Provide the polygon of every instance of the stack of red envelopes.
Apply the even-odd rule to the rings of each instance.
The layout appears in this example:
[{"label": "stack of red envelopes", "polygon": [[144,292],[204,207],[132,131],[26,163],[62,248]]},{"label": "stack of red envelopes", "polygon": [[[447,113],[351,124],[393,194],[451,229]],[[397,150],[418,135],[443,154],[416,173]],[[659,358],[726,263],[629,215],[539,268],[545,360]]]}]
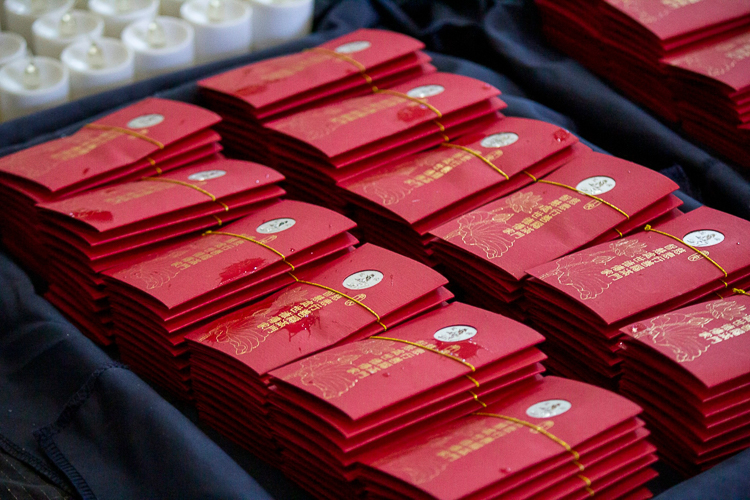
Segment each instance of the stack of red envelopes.
[{"label": "stack of red envelopes", "polygon": [[527,270],[592,244],[614,239],[672,211],[682,203],[671,193],[679,187],[666,177],[652,170],[612,156],[591,152],[574,159],[540,181],[434,229],[431,234],[437,236],[432,245],[435,260],[441,263],[453,284],[461,289],[461,296],[472,303],[518,316],[523,312],[516,307],[508,308],[507,304],[521,300]]},{"label": "stack of red envelopes", "polygon": [[449,143],[444,143],[437,148],[392,162],[342,182],[340,186],[347,191],[350,202],[358,208],[355,217],[367,240],[428,263],[430,259],[429,241],[433,239],[428,232],[446,222],[531,183],[534,177],[542,177],[589,148],[579,143],[576,137],[555,125],[535,120],[507,117]]},{"label": "stack of red envelopes", "polygon": [[641,408],[619,395],[583,383],[554,377],[546,377],[539,385],[479,411],[415,436],[407,441],[377,450],[366,460],[360,476],[367,498],[412,499],[532,499],[539,500],[604,498],[646,499],[652,497],[644,484],[657,475],[650,466],[656,461],[653,447],[644,439],[649,435],[638,416]]},{"label": "stack of red envelopes", "polygon": [[741,165],[750,167],[750,58],[750,29],[731,38],[692,51],[679,57],[667,59],[671,76],[670,84],[677,99],[677,110],[684,130],[690,135],[720,152]]},{"label": "stack of red envelopes", "polygon": [[273,164],[288,178],[290,192],[301,198],[339,208],[345,206],[345,201],[335,184],[394,160],[435,146],[497,120],[497,111],[506,105],[496,97],[500,92],[490,85],[469,77],[445,73],[433,73],[375,93],[330,104],[267,123]]},{"label": "stack of red envelopes", "polygon": [[603,64],[604,58],[604,48],[602,42],[602,17],[599,12],[601,0],[566,0],[562,2],[558,0],[534,0],[542,17],[542,30],[546,38],[554,48],[572,56],[579,62],[594,72],[606,76],[607,64]]},{"label": "stack of red envelopes", "polygon": [[[547,20],[554,25],[546,30],[553,35],[553,40],[559,48],[576,50],[570,54],[577,58],[580,53],[587,66],[610,80],[629,97],[645,105],[670,121],[677,121],[678,117],[669,86],[664,58],[678,55],[715,40],[730,36],[734,30],[750,24],[750,3],[744,0],[619,0],[575,1],[576,8],[566,11],[560,4],[546,0],[536,0]],[[588,16],[594,21],[580,22]],[[556,33],[566,33],[565,37],[556,37]],[[599,37],[598,42],[592,42],[590,37]]]},{"label": "stack of red envelopes", "polygon": [[267,156],[263,123],[318,105],[355,96],[372,93],[372,87],[385,88],[436,70],[429,64],[430,58],[420,50],[425,46],[421,42],[402,34],[382,30],[360,29],[306,51],[257,62],[202,80],[197,84],[208,105],[225,119],[220,128],[224,141],[229,148],[252,160],[263,161]]},{"label": "stack of red envelopes", "polygon": [[422,264],[368,243],[349,254],[305,272],[292,272],[298,282],[251,306],[238,310],[196,330],[185,337],[191,352],[190,365],[194,394],[200,416],[217,429],[266,460],[275,461],[279,459],[268,421],[269,371],[335,345],[360,339],[381,332],[440,304],[453,296],[443,288],[445,278]]},{"label": "stack of red envelopes", "polygon": [[711,467],[739,450],[750,447],[750,334],[750,296],[736,295],[694,305],[624,327],[623,375],[620,381],[621,392],[644,408],[644,417],[653,433],[653,439],[663,457],[672,465],[687,474],[693,474]]},{"label": "stack of red envelopes", "polygon": [[528,327],[505,317],[461,303],[454,303],[426,314],[373,337],[323,351],[270,372],[271,384],[276,385],[269,398],[272,403],[271,426],[283,450],[285,474],[322,498],[355,497],[351,484],[358,459],[369,450],[391,447],[399,439],[470,413],[537,382],[535,376],[543,370],[539,362],[545,357],[536,347],[544,338]]},{"label": "stack of red envelopes", "polygon": [[85,126],[72,135],[44,143],[0,158],[0,208],[5,215],[0,223],[4,244],[21,262],[42,276],[46,274],[39,222],[35,207],[37,203],[57,200],[104,184],[135,179],[145,175],[157,175],[220,151],[219,134],[209,129],[221,120],[216,114],[190,104],[154,98],[149,98],[115,112]]},{"label": "stack of red envelopes", "polygon": [[45,241],[49,255],[49,290],[46,297],[65,313],[76,325],[99,342],[109,343],[111,317],[99,272],[157,244],[162,244],[176,237],[222,224],[246,215],[264,204],[274,203],[285,192],[275,184],[284,178],[271,168],[238,160],[214,159],[201,162],[157,176],[96,189],[57,201],[41,203],[38,207]]},{"label": "stack of red envelopes", "polygon": [[242,305],[247,304],[294,282],[288,271],[305,268],[340,255],[358,242],[348,232],[355,224],[342,216],[325,208],[294,201],[286,200],[257,210],[240,220],[180,243],[129,259],[120,265],[102,272],[113,315],[114,333],[122,360],[140,374],[185,397],[190,394],[187,348],[184,341],[184,333]]},{"label": "stack of red envelopes", "polygon": [[564,375],[585,380],[609,387],[616,387],[616,378],[620,375],[622,356],[618,353],[623,335],[619,328],[636,321],[673,310],[747,278],[750,274],[750,222],[710,208],[703,207],[677,218],[614,242],[600,244],[534,268],[527,272],[532,276],[524,290],[531,307],[529,312],[534,323],[547,339],[542,349],[549,357],[547,366]]}]

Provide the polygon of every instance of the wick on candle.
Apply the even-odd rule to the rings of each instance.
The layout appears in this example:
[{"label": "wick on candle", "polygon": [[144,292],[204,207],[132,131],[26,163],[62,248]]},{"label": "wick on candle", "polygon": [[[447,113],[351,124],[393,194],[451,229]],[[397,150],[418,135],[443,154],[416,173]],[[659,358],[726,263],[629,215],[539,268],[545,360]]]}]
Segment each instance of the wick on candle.
[{"label": "wick on candle", "polygon": [[132,7],[130,0],[116,0],[115,3],[116,10],[120,13],[125,13],[130,11]]},{"label": "wick on candle", "polygon": [[88,65],[92,68],[96,69],[100,69],[105,67],[105,62],[104,55],[100,47],[93,40],[87,52],[87,59]]},{"label": "wick on candle", "polygon": [[160,23],[154,20],[148,24],[146,32],[146,40],[148,44],[151,48],[160,48],[166,46],[167,43],[166,34],[163,27]]},{"label": "wick on candle", "polygon": [[77,31],[76,20],[70,12],[65,12],[62,16],[60,20],[59,27],[59,32],[60,36],[64,37],[68,37],[76,35]]},{"label": "wick on candle", "polygon": [[220,22],[224,21],[225,17],[225,6],[223,0],[209,0],[207,10],[207,17],[210,22]]},{"label": "wick on candle", "polygon": [[22,84],[26,89],[31,90],[39,88],[41,84],[41,78],[40,73],[38,68],[33,61],[29,61],[24,70],[22,77]]}]

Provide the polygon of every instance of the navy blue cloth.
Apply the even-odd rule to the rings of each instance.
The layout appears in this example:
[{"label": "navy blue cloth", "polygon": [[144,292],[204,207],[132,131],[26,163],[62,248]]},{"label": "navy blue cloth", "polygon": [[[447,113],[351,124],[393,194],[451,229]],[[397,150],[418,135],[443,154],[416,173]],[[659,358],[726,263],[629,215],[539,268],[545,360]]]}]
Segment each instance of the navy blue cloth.
[{"label": "navy blue cloth", "polygon": [[[210,439],[194,425],[195,409],[177,401],[180,412],[140,379],[86,339],[35,292],[27,275],[0,253],[0,458],[23,463],[65,496],[74,493],[85,498],[303,498],[305,494],[272,469],[207,428]],[[679,183],[688,210],[702,202],[749,219],[750,215],[750,184],[746,175],[707,153],[623,97],[572,60],[549,47],[541,37],[538,16],[531,0],[442,0],[316,0],[316,32],[305,39],[268,50],[166,75],[0,125],[0,156],[75,131],[86,122],[147,96],[153,95],[199,103],[195,80],[253,61],[314,46],[358,27],[380,27],[404,32],[425,42],[439,69],[476,77],[499,88],[509,106],[505,114],[541,119],[565,127],[599,151],[606,151],[662,172]],[[659,496],[664,499],[693,498],[750,499],[750,450]],[[660,489],[682,480],[665,469],[665,480],[655,486]]]}]

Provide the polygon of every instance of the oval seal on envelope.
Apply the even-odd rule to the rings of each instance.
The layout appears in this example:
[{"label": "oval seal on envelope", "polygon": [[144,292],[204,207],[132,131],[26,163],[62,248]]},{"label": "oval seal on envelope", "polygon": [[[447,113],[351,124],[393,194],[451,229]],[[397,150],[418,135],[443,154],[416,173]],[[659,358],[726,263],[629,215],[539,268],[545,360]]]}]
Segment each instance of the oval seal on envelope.
[{"label": "oval seal on envelope", "polygon": [[469,339],[473,337],[477,334],[477,330],[471,326],[465,325],[454,325],[452,326],[445,327],[435,332],[434,337],[437,340],[443,342],[457,342]]},{"label": "oval seal on envelope", "polygon": [[366,270],[357,272],[347,277],[342,283],[345,288],[352,290],[361,290],[369,288],[376,285],[381,282],[384,276],[381,272],[374,270]]},{"label": "oval seal on envelope", "polygon": [[529,407],[526,411],[527,415],[534,418],[548,418],[560,415],[570,410],[572,406],[571,403],[565,400],[557,399],[548,400],[537,403]]},{"label": "oval seal on envelope", "polygon": [[277,218],[263,223],[256,228],[256,232],[263,234],[272,234],[281,232],[286,230],[290,228],[296,224],[296,220],[291,218]]}]

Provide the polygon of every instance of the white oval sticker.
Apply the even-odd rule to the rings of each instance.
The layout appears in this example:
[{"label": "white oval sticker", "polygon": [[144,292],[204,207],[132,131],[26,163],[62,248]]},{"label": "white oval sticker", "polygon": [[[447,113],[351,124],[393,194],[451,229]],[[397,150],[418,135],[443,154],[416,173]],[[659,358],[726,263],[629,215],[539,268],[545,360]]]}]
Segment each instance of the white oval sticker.
[{"label": "white oval sticker", "polygon": [[437,340],[443,342],[457,342],[469,339],[473,337],[477,334],[477,330],[471,326],[463,325],[453,325],[441,329],[434,333],[434,338]]},{"label": "white oval sticker", "polygon": [[344,54],[348,54],[358,52],[369,48],[372,44],[368,41],[353,41],[355,42],[350,42],[337,47],[334,51],[338,53]]},{"label": "white oval sticker", "polygon": [[343,286],[351,290],[361,290],[369,288],[376,285],[382,281],[384,275],[380,272],[375,270],[368,270],[355,273],[347,277],[343,282]]},{"label": "white oval sticker", "polygon": [[577,190],[590,195],[597,195],[605,193],[613,189],[616,185],[615,179],[605,176],[594,176],[581,181],[576,187]]},{"label": "white oval sticker", "polygon": [[571,403],[565,400],[554,399],[552,400],[548,400],[537,403],[529,407],[526,411],[527,415],[534,418],[548,418],[557,416],[566,412],[572,408]]},{"label": "white oval sticker", "polygon": [[165,116],[158,114],[148,114],[137,117],[131,120],[127,123],[127,127],[134,129],[143,128],[147,128],[158,124],[165,120]]},{"label": "white oval sticker", "polygon": [[490,135],[484,138],[480,143],[482,147],[489,148],[498,148],[510,145],[516,142],[520,138],[517,134],[510,132],[506,132],[504,133],[498,133]]},{"label": "white oval sticker", "polygon": [[407,96],[414,98],[424,98],[434,96],[440,94],[445,91],[444,87],[440,85],[424,85],[412,89],[407,92]]},{"label": "white oval sticker", "polygon": [[209,170],[195,173],[188,176],[188,179],[194,181],[204,181],[217,178],[224,176],[226,172],[222,170]]},{"label": "white oval sticker", "polygon": [[279,218],[277,219],[270,220],[258,226],[256,229],[257,232],[263,234],[269,234],[278,233],[286,230],[290,228],[296,224],[296,220],[291,218]]},{"label": "white oval sticker", "polygon": [[723,234],[717,231],[711,230],[697,230],[699,231],[694,231],[687,234],[683,237],[683,241],[688,244],[695,247],[709,247],[721,243],[726,238]]}]

